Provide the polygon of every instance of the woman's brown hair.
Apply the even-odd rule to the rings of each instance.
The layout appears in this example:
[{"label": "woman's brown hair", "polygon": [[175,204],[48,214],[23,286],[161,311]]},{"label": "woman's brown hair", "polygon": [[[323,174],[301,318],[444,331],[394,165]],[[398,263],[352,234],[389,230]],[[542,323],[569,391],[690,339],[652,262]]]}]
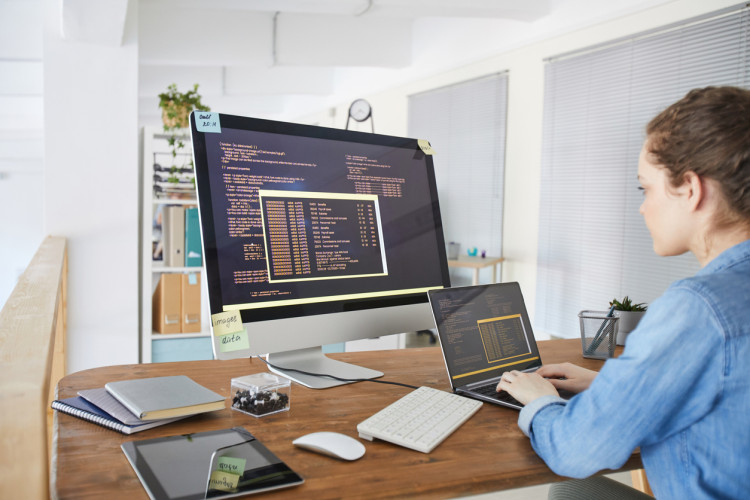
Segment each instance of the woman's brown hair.
[{"label": "woman's brown hair", "polygon": [[728,208],[735,216],[730,219],[743,219],[750,222],[750,90],[734,87],[708,87],[692,90],[684,97],[664,110],[647,125],[647,147],[649,152],[654,155],[658,163],[668,170],[671,182],[676,186],[682,183],[687,172],[692,171],[703,177],[711,178],[719,183]]}]

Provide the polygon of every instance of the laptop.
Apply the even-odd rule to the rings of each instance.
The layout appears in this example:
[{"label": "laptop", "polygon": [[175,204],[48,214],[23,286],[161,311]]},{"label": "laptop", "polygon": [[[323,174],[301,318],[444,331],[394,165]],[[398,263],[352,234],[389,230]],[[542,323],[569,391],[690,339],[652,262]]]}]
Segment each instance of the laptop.
[{"label": "laptop", "polygon": [[[497,393],[496,387],[504,372],[514,370],[531,373],[543,365],[533,333],[519,284],[515,282],[450,288],[427,291],[432,310],[442,351],[452,388],[455,393],[487,402],[520,410],[524,406],[506,392]],[[560,393],[562,398],[569,399],[575,393]]]}]

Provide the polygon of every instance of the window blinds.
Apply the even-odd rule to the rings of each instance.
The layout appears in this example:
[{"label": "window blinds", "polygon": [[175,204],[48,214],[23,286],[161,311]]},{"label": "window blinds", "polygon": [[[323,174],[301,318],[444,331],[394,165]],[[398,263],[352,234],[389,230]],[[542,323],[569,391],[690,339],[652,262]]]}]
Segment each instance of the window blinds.
[{"label": "window blinds", "polygon": [[637,160],[645,135],[645,126],[652,117],[695,87],[730,85],[746,87],[750,86],[750,11],[746,6],[737,8],[575,53],[550,59],[545,67],[545,88],[537,295],[535,327],[542,332],[561,337],[576,337],[579,333],[577,313],[582,309],[607,310],[609,300],[627,295],[636,302],[652,302],[675,280],[693,275],[699,268],[697,260],[689,254],[677,257],[659,257],[654,254],[649,233],[638,211],[642,200],[637,181]]},{"label": "window blinds", "polygon": [[[460,243],[462,253],[466,256],[466,249],[475,247],[491,256],[502,256],[502,218],[508,74],[500,73],[409,96],[408,104],[408,136],[429,140],[436,153],[434,163],[446,244],[451,241]],[[452,285],[470,284],[469,275],[452,268]]]}]

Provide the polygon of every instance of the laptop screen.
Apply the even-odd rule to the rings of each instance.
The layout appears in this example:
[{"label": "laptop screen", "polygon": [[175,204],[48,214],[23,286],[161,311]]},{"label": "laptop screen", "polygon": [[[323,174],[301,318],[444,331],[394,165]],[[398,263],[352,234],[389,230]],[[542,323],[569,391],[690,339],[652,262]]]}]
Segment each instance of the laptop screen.
[{"label": "laptop screen", "polygon": [[432,290],[428,294],[452,387],[459,387],[500,376],[507,370],[525,370],[529,368],[541,366],[541,361],[519,284],[515,282]]}]

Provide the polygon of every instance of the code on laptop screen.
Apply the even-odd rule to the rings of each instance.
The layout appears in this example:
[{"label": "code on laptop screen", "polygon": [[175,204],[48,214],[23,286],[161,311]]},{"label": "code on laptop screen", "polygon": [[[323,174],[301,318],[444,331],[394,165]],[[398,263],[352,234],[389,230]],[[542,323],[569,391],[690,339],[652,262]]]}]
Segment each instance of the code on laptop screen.
[{"label": "code on laptop screen", "polygon": [[507,370],[522,370],[542,364],[519,285],[515,282],[490,285],[463,287],[431,291],[429,295],[444,355],[453,387],[460,386],[502,375]]}]

